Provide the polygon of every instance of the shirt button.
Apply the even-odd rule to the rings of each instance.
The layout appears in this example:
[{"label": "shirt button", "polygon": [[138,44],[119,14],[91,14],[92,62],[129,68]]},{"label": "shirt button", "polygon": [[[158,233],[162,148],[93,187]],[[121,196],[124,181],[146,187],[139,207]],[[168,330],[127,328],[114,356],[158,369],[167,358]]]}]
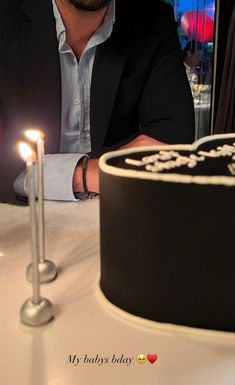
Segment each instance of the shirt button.
[{"label": "shirt button", "polygon": [[75,105],[80,105],[80,100],[79,99],[75,99],[74,102]]}]

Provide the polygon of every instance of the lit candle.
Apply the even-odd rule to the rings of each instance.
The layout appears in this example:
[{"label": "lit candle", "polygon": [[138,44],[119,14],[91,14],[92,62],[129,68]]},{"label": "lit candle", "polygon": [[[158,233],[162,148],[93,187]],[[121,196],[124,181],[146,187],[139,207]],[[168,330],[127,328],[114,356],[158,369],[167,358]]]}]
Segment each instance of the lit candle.
[{"label": "lit candle", "polygon": [[[44,202],[44,134],[42,131],[35,129],[30,129],[25,131],[25,136],[31,141],[37,144],[38,168],[38,232],[39,254],[39,262],[40,282],[45,283],[49,282],[55,279],[57,275],[57,269],[55,264],[51,261],[45,259],[45,225]],[[32,281],[32,270],[30,266],[27,270],[27,277],[29,281]]]},{"label": "lit candle", "polygon": [[39,264],[39,257],[38,236],[37,219],[36,202],[34,180],[34,171],[33,166],[35,162],[36,158],[35,154],[29,146],[25,142],[20,142],[18,146],[19,146],[19,150],[22,157],[26,163],[27,174],[28,184],[28,193],[30,212],[30,219],[31,241],[32,262],[33,272],[33,302],[37,305],[40,301],[40,280],[38,262]]},{"label": "lit candle", "polygon": [[39,130],[30,130],[25,130],[25,136],[33,142],[36,142],[37,146],[38,166],[38,226],[39,258],[40,262],[44,262],[45,258],[45,228],[44,205],[44,134]]}]

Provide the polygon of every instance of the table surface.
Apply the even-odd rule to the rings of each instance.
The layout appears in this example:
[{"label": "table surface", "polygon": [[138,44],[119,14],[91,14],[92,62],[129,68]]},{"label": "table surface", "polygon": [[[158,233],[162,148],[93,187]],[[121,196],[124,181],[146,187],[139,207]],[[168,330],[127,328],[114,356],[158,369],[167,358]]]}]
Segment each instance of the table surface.
[{"label": "table surface", "polygon": [[[99,268],[99,199],[95,199],[79,203],[45,202],[46,228],[46,256],[57,264],[59,273],[56,280],[42,286],[42,295],[50,300],[54,305],[55,317],[53,321],[44,327],[32,328],[20,324],[19,317],[20,307],[26,299],[32,296],[32,288],[30,283],[26,281],[25,272],[30,259],[29,228],[29,208],[0,204],[0,283],[1,301],[0,324],[0,385],[143,385],[234,385],[235,342],[233,334],[209,332],[191,328],[176,328],[156,323],[153,328],[121,316],[100,300],[98,293]],[[158,359],[153,365],[148,362],[141,365],[136,362],[136,357],[140,354],[158,354]]]}]

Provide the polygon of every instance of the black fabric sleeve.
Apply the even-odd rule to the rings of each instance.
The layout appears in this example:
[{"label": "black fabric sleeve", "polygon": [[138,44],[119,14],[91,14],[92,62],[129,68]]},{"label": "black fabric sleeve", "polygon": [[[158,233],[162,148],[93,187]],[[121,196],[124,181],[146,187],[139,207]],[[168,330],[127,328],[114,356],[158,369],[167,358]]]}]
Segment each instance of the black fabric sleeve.
[{"label": "black fabric sleeve", "polygon": [[164,27],[161,31],[157,30],[156,34],[160,32],[162,34],[160,43],[157,48],[155,57],[153,58],[151,71],[143,91],[139,109],[139,115],[141,128],[143,133],[163,142],[170,143],[193,143],[195,136],[194,130],[195,130],[193,101],[190,88],[186,74],[180,45],[177,30],[177,24],[174,19],[173,8],[171,6],[165,7],[164,18]]}]

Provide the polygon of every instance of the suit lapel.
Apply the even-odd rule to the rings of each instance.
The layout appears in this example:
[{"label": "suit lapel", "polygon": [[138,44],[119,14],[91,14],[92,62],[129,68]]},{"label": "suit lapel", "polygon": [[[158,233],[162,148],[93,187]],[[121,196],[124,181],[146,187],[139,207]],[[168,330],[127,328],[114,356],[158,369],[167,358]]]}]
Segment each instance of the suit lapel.
[{"label": "suit lapel", "polygon": [[103,45],[98,48],[97,54],[95,60],[92,79],[91,94],[91,129],[92,151],[98,151],[103,145],[106,132],[108,128],[118,87],[122,72],[125,59],[125,51],[119,52],[109,49],[107,45]]},{"label": "suit lapel", "polygon": [[92,152],[99,151],[103,147],[106,133],[109,126],[116,95],[122,74],[128,46],[128,24],[130,20],[127,14],[127,6],[116,0],[116,19],[111,37],[105,42],[99,46],[98,46],[94,63],[91,87],[91,113],[90,117],[91,127],[91,142]]},{"label": "suit lapel", "polygon": [[[28,102],[29,109],[28,113],[30,125],[39,127],[46,133],[46,152],[58,152],[60,139],[61,111],[61,89],[59,57],[58,55],[56,31],[51,1],[43,0],[32,2],[32,0],[25,0],[21,7],[21,13],[18,20],[18,39],[21,52],[24,58],[26,74]],[[24,22],[22,22],[22,12],[24,15]]]}]

